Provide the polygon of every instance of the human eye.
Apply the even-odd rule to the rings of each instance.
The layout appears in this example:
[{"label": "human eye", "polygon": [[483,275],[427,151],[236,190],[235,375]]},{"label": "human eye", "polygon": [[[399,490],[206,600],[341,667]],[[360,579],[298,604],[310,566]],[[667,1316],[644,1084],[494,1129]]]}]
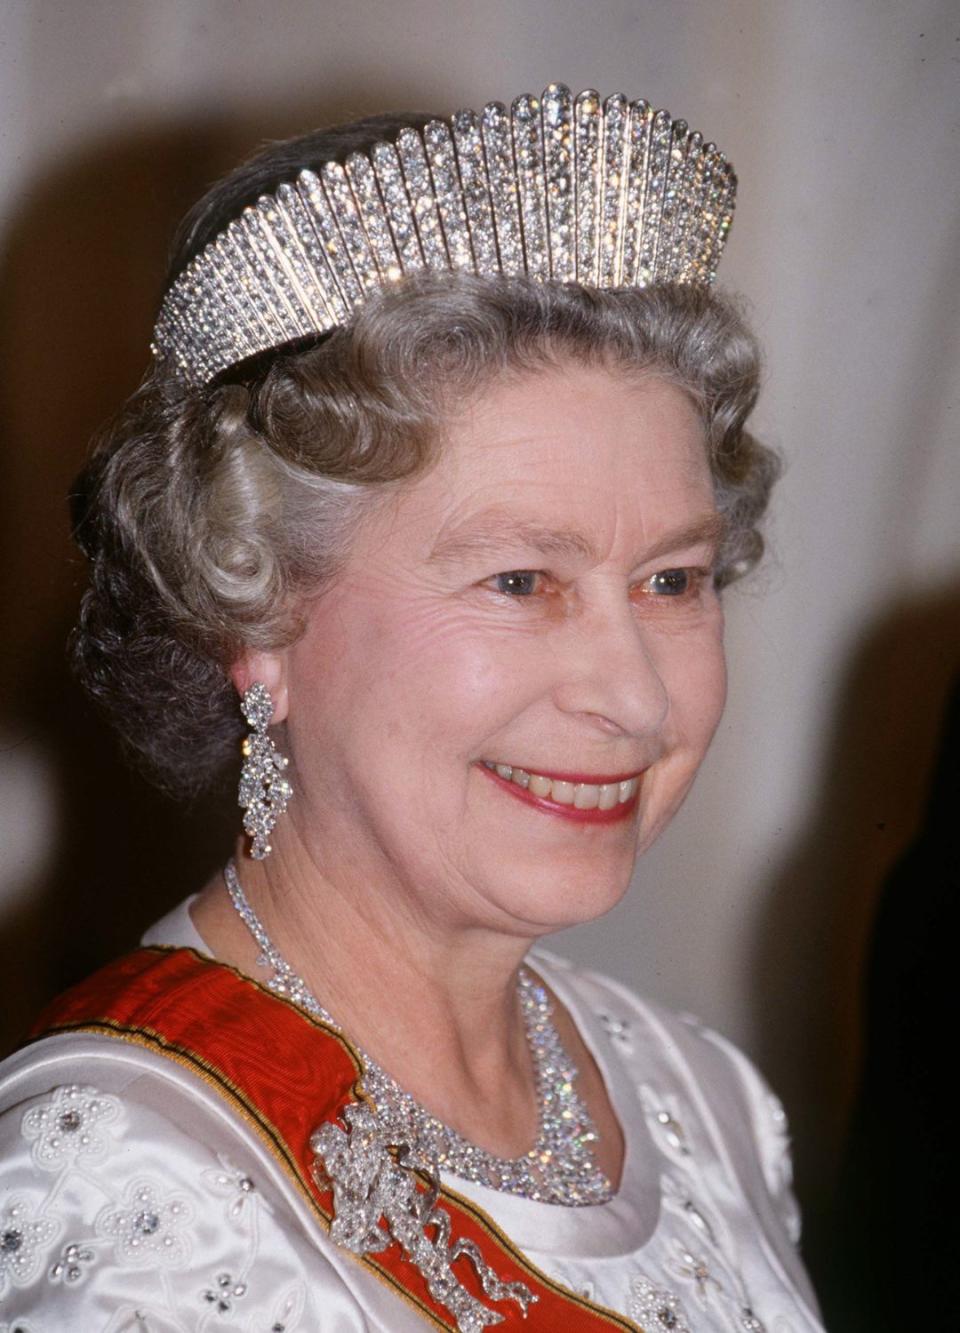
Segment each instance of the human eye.
[{"label": "human eye", "polygon": [[698,571],[687,568],[677,568],[660,571],[655,574],[647,581],[650,591],[656,595],[675,598],[682,597],[694,589],[696,584]]},{"label": "human eye", "polygon": [[640,596],[656,600],[669,599],[680,602],[694,602],[704,590],[709,579],[710,571],[705,569],[690,567],[678,567],[661,570],[650,576],[639,585]]},{"label": "human eye", "polygon": [[489,583],[500,593],[509,597],[519,598],[532,596],[540,589],[542,577],[539,571],[523,570],[516,570],[499,573],[493,576]]}]

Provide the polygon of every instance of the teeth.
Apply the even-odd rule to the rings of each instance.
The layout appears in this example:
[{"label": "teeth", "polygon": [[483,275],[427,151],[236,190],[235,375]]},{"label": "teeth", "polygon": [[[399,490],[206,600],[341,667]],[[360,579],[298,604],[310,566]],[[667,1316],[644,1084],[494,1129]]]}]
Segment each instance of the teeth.
[{"label": "teeth", "polygon": [[599,793],[598,808],[605,810],[613,809],[619,800],[619,784],[604,784],[599,787]]},{"label": "teeth", "polygon": [[550,778],[508,765],[484,761],[485,767],[495,772],[502,778],[529,790],[533,795],[584,810],[594,809],[609,810],[632,799],[638,790],[640,780],[637,776],[618,783],[601,784],[577,783]]}]

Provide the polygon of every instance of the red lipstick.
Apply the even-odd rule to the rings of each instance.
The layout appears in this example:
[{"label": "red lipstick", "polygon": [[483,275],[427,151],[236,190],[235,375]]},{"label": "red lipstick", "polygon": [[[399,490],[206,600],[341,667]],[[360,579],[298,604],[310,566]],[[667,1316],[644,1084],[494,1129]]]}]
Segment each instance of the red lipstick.
[{"label": "red lipstick", "polygon": [[509,795],[547,814],[552,814],[572,822],[583,824],[603,824],[618,823],[631,818],[636,809],[642,784],[642,775],[635,772],[607,778],[540,772],[540,776],[573,783],[586,782],[595,785],[610,784],[634,778],[640,778],[637,792],[625,802],[619,803],[610,809],[580,809],[570,804],[561,803],[546,797],[538,797],[525,788],[481,764],[478,769]]}]

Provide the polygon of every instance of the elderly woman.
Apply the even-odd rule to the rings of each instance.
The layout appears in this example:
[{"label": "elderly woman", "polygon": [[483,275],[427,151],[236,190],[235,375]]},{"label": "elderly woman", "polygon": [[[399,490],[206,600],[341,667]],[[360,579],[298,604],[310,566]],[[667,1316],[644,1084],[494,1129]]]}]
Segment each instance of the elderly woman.
[{"label": "elderly woman", "polygon": [[343,1331],[481,1328],[808,1331],[820,1326],[798,1257],[783,1114],[747,1060],[717,1035],[539,949],[540,937],[607,912],[690,789],[725,701],[722,590],[760,555],[757,527],[775,469],[743,427],[756,395],[757,350],[734,309],[709,287],[732,211],[734,175],[714,147],[645,103],[550,87],[544,95],[443,120],[384,117],[274,146],[213,189],[186,221],[155,335],[156,366],[101,444],[77,494],[77,535],[93,567],[74,646],[79,672],[136,756],[168,789],[190,796],[233,773],[244,724],[239,790],[246,836],[223,872],[149,931],[141,947],[55,1002],[3,1075],[0,1315],[6,1329]]}]

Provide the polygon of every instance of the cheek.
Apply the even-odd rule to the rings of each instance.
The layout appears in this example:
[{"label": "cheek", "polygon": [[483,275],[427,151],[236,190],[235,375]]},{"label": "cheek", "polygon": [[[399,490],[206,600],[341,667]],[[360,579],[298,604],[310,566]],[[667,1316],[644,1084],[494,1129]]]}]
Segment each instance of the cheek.
[{"label": "cheek", "polygon": [[700,723],[704,733],[704,744],[709,744],[721,718],[726,703],[727,687],[727,677],[725,653],[721,643],[715,647],[714,652],[705,664],[704,678],[701,684],[703,701],[700,713]]},{"label": "cheek", "polygon": [[297,645],[299,695],[313,701],[317,727],[347,730],[354,745],[405,748],[405,762],[414,761],[417,751],[428,769],[445,752],[474,759],[482,742],[526,705],[536,691],[537,646],[533,636],[492,630],[482,615],[417,599],[356,598],[315,617],[308,636]]},{"label": "cheek", "polygon": [[399,734],[411,727],[423,738],[430,738],[439,749],[467,759],[478,758],[485,742],[527,706],[538,694],[537,646],[523,636],[492,634],[473,618],[452,613],[428,614],[405,624],[399,634],[387,643],[392,665],[385,686],[385,697],[390,699]]},{"label": "cheek", "polygon": [[671,714],[682,739],[702,753],[710,742],[722,714],[726,699],[727,674],[721,620],[709,632],[697,637],[697,642],[678,644],[670,654],[668,687],[671,703]]}]

